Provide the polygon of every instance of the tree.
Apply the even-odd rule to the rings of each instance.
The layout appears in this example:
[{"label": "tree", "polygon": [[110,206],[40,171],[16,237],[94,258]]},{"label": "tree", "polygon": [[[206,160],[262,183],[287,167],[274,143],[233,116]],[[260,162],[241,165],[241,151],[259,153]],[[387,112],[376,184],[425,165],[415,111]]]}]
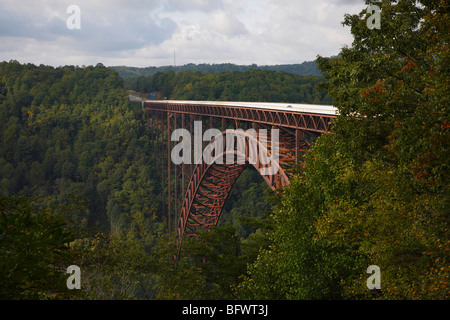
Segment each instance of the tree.
[{"label": "tree", "polygon": [[[448,50],[449,34],[448,1],[412,3],[408,1],[381,1],[381,30],[371,30],[365,27],[364,14],[345,17],[344,24],[351,26],[355,39],[352,48],[344,48],[337,59],[318,58],[319,67],[327,73],[328,89],[343,116],[339,118],[334,127],[336,140],[347,141],[346,145],[338,148],[341,158],[345,159],[337,173],[337,178],[344,183],[351,186],[348,199],[339,199],[318,222],[319,230],[329,239],[333,233],[334,242],[350,241],[358,243],[360,252],[371,256],[372,262],[379,265],[383,273],[384,298],[445,298],[448,294],[447,280],[448,276],[448,248],[449,240],[447,212],[449,188],[448,180],[450,164],[448,157],[450,132],[445,125],[449,115]],[[366,291],[359,285],[359,293]]]},{"label": "tree", "polygon": [[[305,158],[304,170],[291,181],[291,186],[282,197],[282,206],[275,211],[274,218],[278,223],[271,236],[273,243],[270,249],[262,252],[251,268],[245,285],[241,285],[245,293],[258,297],[300,298],[448,299],[448,253],[450,240],[448,227],[449,185],[449,93],[449,34],[448,1],[396,1],[384,0],[376,3],[381,7],[381,29],[368,29],[366,23],[369,13],[364,10],[358,14],[345,16],[344,25],[350,26],[354,39],[352,46],[343,48],[337,58],[318,57],[317,62],[327,80],[326,87],[340,113],[332,125],[332,134],[322,135]],[[367,267],[373,264],[379,266],[381,271],[381,290],[370,290],[366,287]]]},{"label": "tree", "polygon": [[74,261],[75,252],[67,245],[76,238],[75,231],[71,230],[65,220],[50,210],[43,208],[31,199],[23,197],[14,197],[10,198],[0,197],[0,253],[2,258],[0,262],[0,278],[1,282],[0,299],[37,299],[66,298],[70,297],[66,284],[65,269]]}]

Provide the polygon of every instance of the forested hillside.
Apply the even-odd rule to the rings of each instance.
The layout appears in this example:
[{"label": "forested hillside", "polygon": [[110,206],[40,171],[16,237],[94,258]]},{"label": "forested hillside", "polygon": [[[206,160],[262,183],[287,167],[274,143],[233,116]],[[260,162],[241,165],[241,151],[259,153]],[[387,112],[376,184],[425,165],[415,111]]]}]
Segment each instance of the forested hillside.
[{"label": "forested hillside", "polygon": [[[165,286],[166,276],[173,267],[173,246],[168,248],[165,181],[167,174],[163,167],[167,164],[164,123],[158,122],[157,127],[148,128],[146,115],[139,106],[128,101],[128,95],[118,74],[100,64],[83,68],[71,66],[56,68],[10,61],[0,63],[0,212],[0,278],[1,282],[0,297],[8,299],[41,298],[69,298],[74,295],[78,298],[98,299],[109,298],[165,298],[173,288]],[[262,197],[262,180],[255,171],[246,170],[237,184],[224,212],[228,217],[220,224],[228,226],[230,233],[246,237],[256,229],[234,217],[246,216],[256,218],[272,209]],[[64,269],[74,263],[83,269],[83,291],[69,291],[65,286]],[[249,201],[241,202],[239,195],[244,192]],[[240,261],[245,267],[246,259]]]},{"label": "forested hillside", "polygon": [[[70,66],[59,68],[45,66],[25,65],[13,61],[0,63],[0,193],[2,197],[1,234],[1,298],[45,297],[55,293],[54,288],[36,285],[40,271],[47,264],[58,262],[43,260],[42,264],[31,267],[34,259],[47,244],[38,242],[46,239],[36,235],[45,233],[45,222],[39,222],[42,212],[47,212],[47,221],[66,219],[67,226],[61,228],[72,234],[71,241],[78,237],[90,239],[100,237],[109,243],[113,240],[106,234],[127,235],[128,239],[136,239],[144,249],[154,244],[156,239],[164,232],[164,218],[162,217],[157,162],[154,143],[149,136],[149,129],[145,124],[145,116],[140,109],[136,110],[131,109],[121,79],[116,72],[99,65],[82,68]],[[14,232],[25,232],[30,241],[36,241],[36,251],[26,247],[26,242],[19,243]],[[95,266],[87,262],[83,263],[72,255],[72,264]],[[48,238],[52,237],[52,232],[61,232],[50,228]],[[13,269],[17,277],[8,278]],[[55,253],[48,258],[56,259],[60,255]],[[96,227],[94,234],[89,233],[90,227]],[[13,226],[22,219],[23,226]],[[16,208],[10,203],[20,203]],[[61,250],[60,243],[54,249]]]},{"label": "forested hillside", "polygon": [[[129,103],[123,89],[122,79],[113,71],[101,66],[82,68],[70,67],[56,68],[3,62],[0,66],[1,87],[0,106],[0,120],[2,124],[0,165],[1,179],[0,191],[3,196],[18,194],[40,197],[51,196],[56,203],[66,204],[72,196],[82,196],[88,200],[88,213],[78,217],[80,223],[84,218],[90,226],[107,223],[108,230],[118,230],[125,225],[129,226],[136,214],[150,219],[158,210],[153,201],[144,201],[154,197],[154,184],[152,180],[156,178],[156,157],[143,120],[144,115],[129,108]],[[127,215],[118,214],[125,211]]]},{"label": "forested hillside", "polygon": [[203,73],[199,72],[184,72],[176,74],[172,71],[165,73],[160,72],[148,77],[139,77],[125,80],[125,88],[139,92],[151,93],[155,92],[157,98],[163,98],[179,100],[200,100],[280,102],[319,104],[331,104],[331,97],[319,85],[325,79],[317,76],[304,76],[278,71],[252,69],[244,72]]},{"label": "forested hillside", "polygon": [[[449,32],[450,25],[448,1],[423,1],[419,4],[409,1],[381,1],[381,30],[369,29],[366,24],[367,16],[366,10],[345,17],[344,24],[351,28],[354,39],[352,46],[343,48],[338,58],[318,58],[318,66],[326,74],[328,91],[340,115],[334,123],[331,134],[321,136],[307,155],[301,173],[294,178],[282,197],[281,204],[273,211],[274,229],[267,234],[271,242],[269,249],[262,250],[239,287],[242,295],[248,298],[271,299],[449,299],[449,275],[450,163]],[[381,280],[379,289],[369,289],[367,282],[369,278],[368,267],[373,265],[379,267]]]},{"label": "forested hillside", "polygon": [[233,72],[237,71],[242,72],[254,69],[278,71],[282,71],[299,75],[309,75],[320,76],[321,74],[317,66],[315,61],[306,61],[300,64],[270,65],[259,66],[255,64],[249,65],[238,65],[229,63],[215,64],[193,64],[191,63],[179,66],[146,67],[111,66],[110,68],[118,72],[121,77],[125,79],[127,78],[148,77],[160,72],[165,73],[169,71],[173,71],[176,73],[194,71],[192,72],[213,73]]}]

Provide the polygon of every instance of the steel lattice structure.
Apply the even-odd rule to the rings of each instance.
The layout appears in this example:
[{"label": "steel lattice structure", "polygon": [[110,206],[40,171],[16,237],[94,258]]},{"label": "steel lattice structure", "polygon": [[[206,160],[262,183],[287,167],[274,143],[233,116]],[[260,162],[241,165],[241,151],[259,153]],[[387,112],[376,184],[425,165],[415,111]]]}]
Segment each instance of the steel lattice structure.
[{"label": "steel lattice structure", "polygon": [[[279,143],[271,143],[270,134],[263,136],[258,134],[256,138],[258,146],[271,154],[274,149],[279,151],[278,163],[279,169],[274,175],[263,175],[264,180],[274,190],[289,184],[290,168],[298,162],[299,155],[307,151],[311,141],[319,135],[330,131],[331,122],[337,115],[335,109],[331,106],[299,105],[235,102],[151,100],[142,102],[142,108],[155,117],[158,127],[167,129],[167,167],[168,213],[169,237],[175,229],[177,246],[181,249],[182,238],[188,236],[197,236],[199,231],[206,230],[217,224],[223,207],[233,185],[250,162],[250,140],[246,140],[244,148],[237,150],[237,141],[235,149],[224,149],[222,153],[215,151],[215,159],[230,157],[237,160],[230,163],[223,161],[218,161],[208,164],[203,161],[198,164],[185,164],[175,165],[171,160],[171,151],[174,144],[171,140],[171,132],[178,128],[187,129],[192,135],[194,121],[201,121],[205,129],[218,128],[225,135],[226,129],[265,129],[269,132],[273,129],[279,129]],[[261,173],[267,165],[262,163],[258,157],[258,161],[250,163]],[[211,142],[203,142],[203,147],[207,146]],[[237,161],[238,156],[246,161]],[[154,122],[150,126],[155,127]]]}]

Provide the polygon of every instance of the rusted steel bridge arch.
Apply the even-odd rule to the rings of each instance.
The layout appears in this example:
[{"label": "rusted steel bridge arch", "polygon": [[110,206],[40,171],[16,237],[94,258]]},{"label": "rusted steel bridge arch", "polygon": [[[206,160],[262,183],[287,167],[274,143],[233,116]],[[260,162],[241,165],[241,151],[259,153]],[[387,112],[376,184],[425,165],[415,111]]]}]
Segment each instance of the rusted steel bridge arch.
[{"label": "rusted steel bridge arch", "polygon": [[[272,155],[273,143],[266,141],[259,141],[259,134],[255,137],[243,132],[241,143],[245,144],[239,149],[239,139],[237,139],[232,149],[224,145],[224,150],[211,158],[208,164],[204,161],[196,166],[190,180],[183,202],[176,232],[177,247],[181,248],[182,237],[191,236],[196,237],[200,231],[204,231],[217,224],[224,205],[233,186],[241,174],[248,165],[252,165],[261,175],[270,188],[274,190],[289,184],[289,178],[285,171]],[[260,153],[267,155],[270,161],[261,161]],[[226,138],[227,132],[222,132],[224,142]],[[213,140],[209,145],[215,144]]]},{"label": "rusted steel bridge arch", "polygon": [[[245,150],[236,148],[223,150],[214,155],[214,160],[229,156],[240,157],[241,162],[228,163],[224,161],[193,164],[182,163],[176,166],[170,159],[172,148],[175,142],[170,140],[172,131],[180,127],[194,133],[194,121],[201,121],[205,129],[219,128],[223,135],[227,129],[244,129],[267,130],[267,137],[271,136],[270,132],[274,129],[279,130],[279,138],[276,144],[272,144],[271,139],[264,140],[257,136],[257,145],[263,148],[267,147],[268,155],[272,155],[273,146],[277,145],[279,170],[273,175],[262,175],[267,184],[274,190],[289,184],[290,169],[297,161],[299,155],[307,151],[312,140],[321,134],[330,131],[331,121],[337,117],[336,107],[328,106],[272,103],[256,103],[238,102],[151,100],[142,102],[142,109],[154,116],[149,119],[149,126],[155,130],[167,129],[167,163],[160,162],[161,169],[168,172],[167,184],[162,187],[167,189],[167,211],[169,235],[175,230],[177,244],[180,249],[183,236],[196,236],[199,230],[207,230],[217,224],[221,212],[230,191],[238,177],[250,163],[261,173],[265,166],[255,162],[247,145]],[[202,151],[211,142],[203,142]]]}]

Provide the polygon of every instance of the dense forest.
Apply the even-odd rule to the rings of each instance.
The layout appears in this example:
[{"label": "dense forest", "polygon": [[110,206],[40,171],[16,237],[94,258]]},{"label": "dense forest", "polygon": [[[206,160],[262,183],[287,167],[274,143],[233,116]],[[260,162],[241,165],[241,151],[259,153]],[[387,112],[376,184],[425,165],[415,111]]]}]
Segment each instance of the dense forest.
[{"label": "dense forest", "polygon": [[[41,282],[40,272],[48,272],[51,265],[55,269],[59,254],[74,251],[61,249],[63,239],[57,238],[67,233],[71,243],[77,239],[85,239],[91,245],[94,238],[109,235],[127,234],[127,242],[133,237],[146,249],[164,230],[164,222],[159,214],[161,202],[156,200],[161,192],[155,182],[158,176],[156,157],[143,114],[131,108],[123,88],[123,81],[115,72],[100,65],[81,68],[71,66],[56,68],[46,66],[22,65],[15,61],[0,63],[0,118],[1,123],[0,146],[0,177],[2,245],[1,276],[2,290],[0,295],[4,298],[40,298],[57,294]],[[16,232],[26,237],[22,240],[15,237]],[[56,250],[43,256],[41,247],[47,251]],[[41,241],[54,240],[53,244],[39,243]],[[96,296],[98,288],[90,292]],[[87,257],[73,253],[77,257]],[[107,237],[109,245],[112,238]]]},{"label": "dense forest", "polygon": [[165,99],[189,100],[242,101],[281,102],[320,104],[331,104],[331,97],[319,86],[325,79],[318,76],[301,76],[280,71],[262,70],[253,69],[243,72],[204,73],[191,71],[179,73],[169,71],[165,73],[159,72],[151,76],[125,79],[125,89],[154,94],[156,98]]},{"label": "dense forest", "polygon": [[[74,296],[87,299],[122,298],[151,298],[165,297],[172,288],[160,283],[167,279],[160,274],[161,270],[170,270],[173,264],[167,239],[167,224],[164,180],[168,178],[161,164],[167,163],[165,130],[161,128],[148,128],[146,115],[139,104],[130,102],[122,80],[116,72],[101,65],[82,67],[69,66],[57,68],[9,61],[0,63],[0,119],[2,124],[0,135],[0,249],[2,257],[0,262],[1,298],[68,298]],[[263,216],[272,208],[263,198],[262,179],[255,170],[248,169],[241,176],[229,198],[221,224],[239,235],[239,241],[255,231],[252,222],[240,222],[240,218],[258,219],[259,213]],[[73,264],[79,265],[83,271],[83,291],[71,292],[65,287],[64,268]],[[246,202],[239,200],[242,192],[246,197]]]},{"label": "dense forest", "polygon": [[[449,299],[449,267],[450,148],[448,2],[424,1],[419,6],[407,1],[384,0],[381,30],[367,28],[365,10],[358,14],[345,16],[344,24],[350,27],[354,38],[353,46],[343,48],[337,58],[318,57],[317,64],[325,78],[300,76],[277,71],[257,70],[217,73],[160,71],[152,76],[122,79],[116,71],[101,65],[83,67],[67,66],[58,68],[13,62],[0,62],[0,299],[373,299]],[[175,244],[168,239],[165,209],[164,163],[167,163],[164,121],[151,121],[156,127],[148,127],[148,115],[129,100],[126,88],[148,93],[157,92],[171,98],[251,100],[259,94],[267,101],[324,102],[331,97],[340,114],[333,124],[332,133],[320,136],[303,159],[288,187],[275,194],[267,190],[257,172],[249,168],[240,176],[227,202],[219,225],[195,239],[184,241],[183,257],[174,264]],[[76,264],[82,269],[81,290],[68,290],[66,268]],[[381,269],[381,289],[368,290],[366,269],[375,264]]]},{"label": "dense forest", "polygon": [[259,66],[255,64],[249,65],[238,65],[229,63],[215,64],[191,64],[193,63],[177,66],[147,67],[110,66],[110,68],[118,72],[120,77],[125,78],[149,77],[159,72],[164,73],[169,71],[173,71],[176,73],[194,71],[192,72],[213,73],[233,72],[237,71],[242,72],[252,69],[280,71],[296,74],[301,76],[306,75],[311,75],[320,76],[321,74],[317,66],[315,61],[305,61],[300,64],[270,65]]},{"label": "dense forest", "polygon": [[[304,159],[304,166],[285,191],[280,203],[273,212],[274,228],[267,234],[271,242],[268,249],[261,250],[255,263],[249,266],[238,291],[243,296],[253,299],[449,299],[449,261],[450,178],[449,40],[449,1],[386,1],[381,2],[381,29],[368,29],[366,22],[369,14],[364,10],[358,14],[345,16],[344,25],[349,26],[354,37],[353,46],[343,48],[337,58],[318,57],[317,61],[327,80],[326,87],[341,115],[333,122],[332,134],[321,135]],[[381,289],[369,290],[365,282],[369,276],[366,272],[371,264],[380,267]]]}]

